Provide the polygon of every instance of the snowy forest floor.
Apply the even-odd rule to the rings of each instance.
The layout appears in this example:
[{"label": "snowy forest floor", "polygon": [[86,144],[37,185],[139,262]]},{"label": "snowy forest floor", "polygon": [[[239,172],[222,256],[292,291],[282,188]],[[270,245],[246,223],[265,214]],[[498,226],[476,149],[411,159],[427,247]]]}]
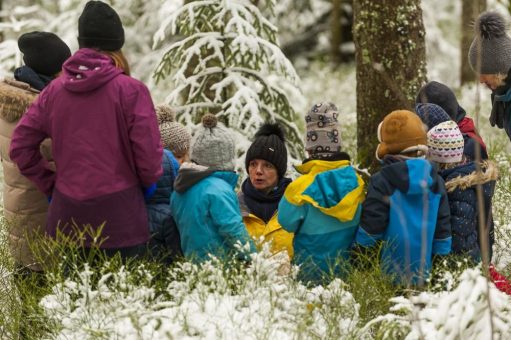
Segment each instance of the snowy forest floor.
[{"label": "snowy forest floor", "polygon": [[[365,269],[353,269],[344,280],[336,278],[327,286],[307,287],[295,280],[296,268],[288,275],[282,275],[285,261],[264,251],[254,257],[251,265],[245,267],[230,261],[213,261],[200,266],[184,262],[167,269],[147,262],[122,266],[115,261],[97,264],[96,271],[88,267],[71,271],[70,277],[64,280],[59,266],[47,276],[43,286],[30,279],[22,282],[17,288],[14,284],[14,267],[8,259],[5,234],[0,240],[0,315],[0,338],[14,338],[22,331],[26,339],[200,339],[299,339],[327,339],[350,338],[375,339],[390,338],[425,339],[458,338],[467,339],[488,338],[492,331],[496,340],[511,336],[511,299],[487,282],[480,268],[468,268],[463,261],[453,259],[454,264],[435,273],[435,281],[420,291],[393,287],[381,273],[375,260]],[[356,119],[355,74],[353,65],[343,66],[334,71],[323,63],[313,63],[302,77],[303,101],[308,106],[317,101],[328,99],[336,102],[342,113],[342,140],[344,148],[354,156],[356,144]],[[511,186],[509,141],[503,132],[489,127],[486,115],[479,118],[480,131],[489,146],[491,158],[498,163],[500,171],[493,207],[497,241],[494,247],[494,262],[507,277],[511,277],[511,212],[508,206],[511,199]],[[476,93],[475,86],[468,86],[458,93],[461,105],[470,113],[474,112]],[[488,91],[481,88],[481,112],[489,112]]]}]

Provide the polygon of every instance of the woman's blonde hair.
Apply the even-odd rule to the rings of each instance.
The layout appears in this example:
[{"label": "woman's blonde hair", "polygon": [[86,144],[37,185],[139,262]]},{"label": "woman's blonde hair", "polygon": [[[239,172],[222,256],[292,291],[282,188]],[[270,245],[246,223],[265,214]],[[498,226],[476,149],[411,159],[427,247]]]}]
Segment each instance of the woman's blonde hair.
[{"label": "woman's blonde hair", "polygon": [[123,50],[118,50],[114,51],[102,51],[100,52],[110,57],[113,61],[115,66],[123,70],[123,73],[129,76],[130,76],[130,69],[129,64],[127,60],[122,51]]},{"label": "woman's blonde hair", "polygon": [[499,86],[505,85],[505,81],[507,77],[507,74],[498,73],[497,75],[496,73],[496,77],[498,81]]}]

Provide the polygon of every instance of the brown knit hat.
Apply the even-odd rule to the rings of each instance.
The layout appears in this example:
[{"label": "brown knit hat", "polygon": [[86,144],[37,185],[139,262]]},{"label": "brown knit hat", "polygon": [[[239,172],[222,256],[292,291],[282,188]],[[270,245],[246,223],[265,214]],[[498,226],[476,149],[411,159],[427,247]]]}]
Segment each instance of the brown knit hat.
[{"label": "brown knit hat", "polygon": [[385,117],[378,127],[378,139],[380,143],[376,150],[376,158],[381,159],[388,154],[399,154],[405,152],[420,151],[427,152],[427,135],[423,124],[419,116],[408,110],[398,110],[392,112]]},{"label": "brown knit hat", "polygon": [[167,105],[159,105],[155,107],[157,115],[162,143],[164,148],[169,150],[175,154],[180,154],[190,150],[191,135],[183,125],[175,121],[175,112]]}]

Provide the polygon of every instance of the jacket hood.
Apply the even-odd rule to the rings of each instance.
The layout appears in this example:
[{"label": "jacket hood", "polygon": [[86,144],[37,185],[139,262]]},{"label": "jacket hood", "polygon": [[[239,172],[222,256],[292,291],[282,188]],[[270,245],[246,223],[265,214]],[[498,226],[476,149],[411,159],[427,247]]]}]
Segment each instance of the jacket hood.
[{"label": "jacket hood", "polygon": [[313,160],[296,167],[298,171],[306,175],[301,176],[289,185],[284,195],[288,202],[297,206],[308,203],[317,208],[325,214],[333,217],[343,222],[352,220],[357,212],[360,204],[364,198],[364,182],[347,160],[337,161]]},{"label": "jacket hood", "polygon": [[409,159],[404,159],[401,161],[392,163],[383,167],[381,170],[381,175],[394,187],[404,193],[414,195],[414,194],[421,195],[428,191],[437,184],[436,166],[435,166],[427,160],[419,158],[413,158]]},{"label": "jacket hood", "polygon": [[183,193],[187,191],[191,187],[201,180],[207,177],[212,174],[215,170],[211,169],[207,167],[190,162],[186,162],[181,165],[178,174],[174,183],[174,190],[179,193]]},{"label": "jacket hood", "polygon": [[465,140],[467,137],[473,139],[478,142],[486,153],[486,146],[484,142],[477,132],[474,122],[471,118],[467,117],[463,117],[458,123],[458,126],[464,137]]},{"label": "jacket hood", "polygon": [[66,89],[73,92],[88,92],[100,87],[115,77],[123,73],[123,71],[115,66],[112,60],[107,56],[92,49],[83,48],[79,50],[64,63],[63,68],[63,84]]},{"label": "jacket hood", "polygon": [[322,154],[314,155],[309,158],[305,159],[302,163],[303,164],[313,160],[333,161],[337,161],[346,160],[351,161],[351,159],[349,155],[345,152],[341,151],[337,152],[334,152],[326,154]]},{"label": "jacket hood", "polygon": [[294,166],[297,171],[301,174],[305,174],[322,172],[324,171],[331,170],[350,165],[350,161],[345,159],[332,161],[330,160],[310,159],[306,159],[303,164]]},{"label": "jacket hood", "polygon": [[458,122],[458,126],[459,126],[461,132],[465,134],[471,134],[469,135],[477,134],[476,128],[474,123],[473,120],[467,117],[464,118]]},{"label": "jacket hood", "polygon": [[466,116],[466,112],[464,108],[458,105],[457,111],[455,119],[456,122],[458,123],[463,120]]},{"label": "jacket hood", "polygon": [[478,173],[474,162],[467,163],[451,169],[442,170],[441,174],[445,181],[447,191],[452,192],[457,189],[465,190],[470,187],[480,184],[482,185],[497,180],[498,176],[498,169],[494,162],[490,161],[486,161],[481,164],[481,172]]},{"label": "jacket hood", "polygon": [[27,83],[22,82],[7,78],[2,82],[0,82],[0,117],[8,122],[14,122],[21,118],[31,104],[35,99],[39,91],[33,88]]},{"label": "jacket hood", "polygon": [[237,184],[238,176],[235,172],[218,170],[214,168],[210,168],[190,162],[185,162],[180,167],[178,175],[174,184],[174,190],[179,193],[183,193],[185,192],[197,183],[203,179],[210,176],[219,178],[225,181],[234,188]]}]

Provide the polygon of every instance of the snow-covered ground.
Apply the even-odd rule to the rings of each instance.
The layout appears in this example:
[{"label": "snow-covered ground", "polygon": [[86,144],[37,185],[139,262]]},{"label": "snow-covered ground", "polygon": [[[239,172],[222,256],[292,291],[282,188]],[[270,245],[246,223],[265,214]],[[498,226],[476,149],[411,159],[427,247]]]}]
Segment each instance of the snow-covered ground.
[{"label": "snow-covered ground", "polygon": [[379,316],[365,323],[359,317],[359,305],[341,279],[334,279],[328,286],[308,288],[294,280],[293,270],[290,276],[279,274],[283,259],[271,258],[266,251],[255,256],[251,265],[246,268],[230,268],[223,262],[208,262],[200,266],[185,262],[168,273],[168,282],[163,293],[155,294],[150,272],[144,269],[128,272],[124,270],[105,274],[92,289],[92,272],[86,268],[76,280],[68,280],[54,287],[52,293],[44,297],[40,304],[51,321],[58,325],[50,337],[54,339],[90,339],[94,338],[127,339],[292,339],[300,338],[337,339],[374,339],[378,334],[384,338],[428,339],[483,339],[493,333],[495,339],[507,339],[511,334],[511,299],[486,281],[479,269],[468,269],[461,275],[459,284],[446,291],[426,292],[411,297],[397,296],[390,301],[394,304],[387,314]]}]

